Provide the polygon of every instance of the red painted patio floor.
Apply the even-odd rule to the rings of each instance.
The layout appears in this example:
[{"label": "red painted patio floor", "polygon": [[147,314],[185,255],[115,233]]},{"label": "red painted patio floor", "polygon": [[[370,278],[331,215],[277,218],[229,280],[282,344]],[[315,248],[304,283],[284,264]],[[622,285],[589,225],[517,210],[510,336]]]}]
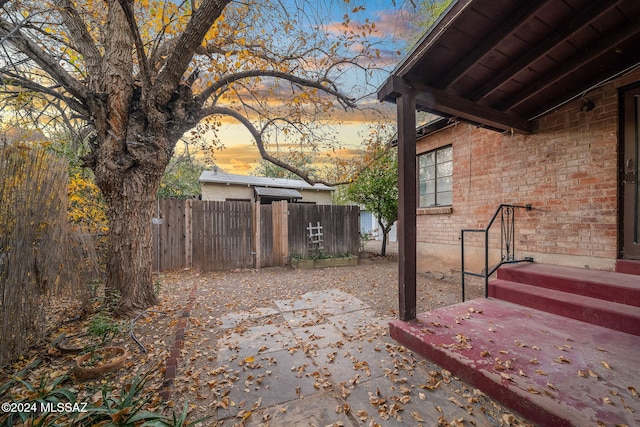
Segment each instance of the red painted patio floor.
[{"label": "red painted patio floor", "polygon": [[441,366],[509,407],[534,423],[541,426],[640,425],[640,337],[490,298],[473,300],[420,314],[416,320],[408,322],[398,320],[390,322],[390,333],[395,340]]}]

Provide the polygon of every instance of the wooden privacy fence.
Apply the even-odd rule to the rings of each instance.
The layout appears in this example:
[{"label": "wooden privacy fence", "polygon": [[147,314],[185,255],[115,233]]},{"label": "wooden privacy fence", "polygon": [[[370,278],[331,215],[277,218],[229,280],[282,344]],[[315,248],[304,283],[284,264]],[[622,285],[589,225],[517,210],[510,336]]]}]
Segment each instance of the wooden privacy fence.
[{"label": "wooden privacy fence", "polygon": [[354,206],[313,205],[307,204],[289,204],[285,201],[264,205],[248,202],[230,202],[162,199],[158,201],[158,207],[153,223],[154,255],[154,266],[158,271],[185,268],[192,268],[203,271],[212,271],[242,268],[257,268],[288,264],[292,255],[309,255],[308,224],[322,225],[323,252],[329,254],[357,254],[360,248],[359,233],[359,208]]}]

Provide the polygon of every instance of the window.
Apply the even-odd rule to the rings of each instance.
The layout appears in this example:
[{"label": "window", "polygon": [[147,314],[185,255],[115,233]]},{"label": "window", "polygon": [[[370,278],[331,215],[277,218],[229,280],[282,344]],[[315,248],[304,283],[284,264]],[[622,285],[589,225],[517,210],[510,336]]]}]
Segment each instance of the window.
[{"label": "window", "polygon": [[418,164],[419,170],[419,207],[448,206],[452,204],[452,191],[453,171],[452,146],[448,146],[420,155]]}]

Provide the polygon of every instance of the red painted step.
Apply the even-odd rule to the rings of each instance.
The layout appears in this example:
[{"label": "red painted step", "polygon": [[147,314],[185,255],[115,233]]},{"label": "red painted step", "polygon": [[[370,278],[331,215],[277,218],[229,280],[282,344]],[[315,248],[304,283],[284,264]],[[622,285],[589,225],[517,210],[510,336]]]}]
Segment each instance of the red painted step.
[{"label": "red painted step", "polygon": [[628,260],[620,259],[616,261],[616,271],[620,273],[630,274],[635,275],[640,275],[640,260]]},{"label": "red painted step", "polygon": [[640,276],[615,272],[534,263],[503,265],[497,272],[498,279],[530,285],[608,301],[640,307]]},{"label": "red painted step", "polygon": [[489,283],[489,296],[495,298],[528,307],[615,330],[635,335],[640,336],[640,307],[612,302],[611,301],[564,292],[538,286],[535,286],[498,279]]},{"label": "red painted step", "polygon": [[553,426],[640,425],[640,402],[635,393],[640,383],[640,373],[636,348],[640,348],[640,337],[495,299],[490,298],[469,301],[420,314],[417,319],[407,322],[397,320],[390,322],[390,333],[392,338],[441,366],[501,402],[539,426]]}]

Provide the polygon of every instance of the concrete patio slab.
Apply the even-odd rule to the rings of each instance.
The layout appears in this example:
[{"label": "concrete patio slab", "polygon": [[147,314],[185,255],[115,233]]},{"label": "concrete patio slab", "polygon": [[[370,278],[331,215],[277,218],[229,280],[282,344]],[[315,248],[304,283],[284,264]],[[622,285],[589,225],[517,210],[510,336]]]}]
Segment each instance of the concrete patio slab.
[{"label": "concrete patio slab", "polygon": [[274,303],[281,312],[293,311],[304,310],[309,310],[315,307],[311,302],[305,299],[287,299],[283,300],[275,300]]},{"label": "concrete patio slab", "polygon": [[311,360],[300,351],[292,352],[285,350],[239,359],[231,367],[234,371],[237,379],[229,390],[229,398],[234,404],[227,409],[218,409],[218,418],[236,417],[241,410],[251,410],[256,405],[256,409],[277,405],[301,399],[318,392],[315,386],[316,380],[314,373],[316,369]]},{"label": "concrete patio slab", "polygon": [[370,308],[368,305],[359,299],[347,293],[337,290],[330,290],[326,291],[319,291],[306,293],[301,297],[317,308],[320,313],[325,316],[335,315]]},{"label": "concrete patio slab", "polygon": [[322,317],[316,310],[310,309],[303,309],[305,310],[289,311],[282,312],[282,315],[291,327],[305,327],[312,326],[322,321]]},{"label": "concrete patio slab", "polygon": [[242,323],[248,319],[256,319],[269,316],[276,314],[279,314],[279,311],[273,308],[269,307],[260,307],[250,312],[244,311],[228,313],[220,318],[220,327],[225,329],[235,327]]},{"label": "concrete patio slab", "polygon": [[[481,411],[472,411],[459,405],[464,396],[456,397],[461,388],[449,379],[445,381],[439,368],[415,357],[411,352],[393,342],[387,332],[387,321],[377,318],[365,303],[345,292],[331,290],[307,293],[298,299],[273,301],[280,313],[258,318],[247,313],[237,313],[228,317],[233,325],[218,341],[218,386],[220,390],[217,425],[272,426],[325,426],[334,424],[346,426],[371,425],[396,426],[403,420],[402,425],[428,426],[437,424],[443,420],[458,421],[481,426],[500,425]],[[480,392],[478,399],[486,403],[490,400]],[[438,382],[432,381],[432,374],[441,376]],[[488,413],[502,413],[500,409],[493,408]],[[420,388],[424,385],[434,389],[428,392]]]},{"label": "concrete patio slab", "polygon": [[316,349],[325,348],[344,340],[343,334],[334,326],[328,323],[321,323],[313,326],[298,328],[293,328],[294,334],[299,341],[309,344]]},{"label": "concrete patio slab", "polygon": [[[336,425],[352,426],[352,422],[348,415],[343,412],[336,412],[336,401],[330,392],[316,393],[311,400],[294,400],[257,411],[243,422],[241,426],[248,427],[282,426],[293,427],[302,427]],[[238,418],[228,418],[220,425],[224,427],[238,426]]]},{"label": "concrete patio slab", "polygon": [[254,356],[261,353],[267,353],[287,349],[297,344],[294,336],[291,330],[281,324],[274,323],[261,326],[252,326],[245,328],[240,331],[233,331],[229,330],[219,341],[218,360],[222,362],[232,361],[238,358],[243,358],[249,356]]},{"label": "concrete patio slab", "polygon": [[390,356],[386,350],[385,343],[379,340],[374,342],[366,342],[357,341],[353,342],[345,341],[339,346],[330,347],[317,350],[317,355],[313,357],[317,365],[331,373],[332,378],[337,384],[345,383],[350,384],[362,380],[384,376],[387,371],[395,368]]},{"label": "concrete patio slab", "polygon": [[355,337],[364,334],[370,337],[383,335],[387,335],[388,329],[388,320],[384,320],[377,317],[375,311],[366,309],[330,316],[329,315],[327,320],[341,330],[345,335]]}]

